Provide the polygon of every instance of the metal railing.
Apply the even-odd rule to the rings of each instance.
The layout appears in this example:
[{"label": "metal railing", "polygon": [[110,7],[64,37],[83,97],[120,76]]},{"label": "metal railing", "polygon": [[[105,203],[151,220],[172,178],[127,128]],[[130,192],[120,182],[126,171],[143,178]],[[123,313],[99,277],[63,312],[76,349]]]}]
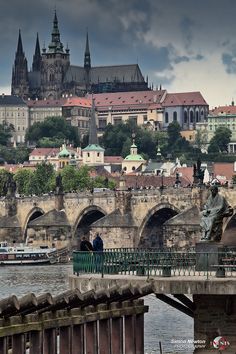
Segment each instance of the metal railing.
[{"label": "metal railing", "polygon": [[77,251],[73,252],[73,272],[78,275],[83,274],[100,274],[103,276],[107,274],[112,274],[144,276],[150,277],[157,276],[169,277],[172,276],[206,276],[207,278],[210,276],[223,277],[227,276],[236,277],[236,249],[225,249],[221,252],[212,253],[202,252],[196,252],[192,250],[186,252],[173,250],[163,250],[155,251],[147,249],[107,249],[102,252],[85,252]]}]

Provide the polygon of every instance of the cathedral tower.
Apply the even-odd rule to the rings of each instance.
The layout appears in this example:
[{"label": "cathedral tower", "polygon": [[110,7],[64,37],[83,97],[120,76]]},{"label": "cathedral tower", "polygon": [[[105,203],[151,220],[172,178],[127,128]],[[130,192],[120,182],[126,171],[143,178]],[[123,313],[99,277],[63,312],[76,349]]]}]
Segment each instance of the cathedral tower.
[{"label": "cathedral tower", "polygon": [[43,48],[42,56],[41,77],[41,92],[42,98],[52,98],[57,99],[61,97],[61,93],[63,90],[63,83],[65,76],[65,74],[70,65],[69,49],[64,50],[63,47],[64,47],[60,39],[60,35],[56,11],[55,12],[52,31],[51,36],[51,41],[49,45],[47,50]]},{"label": "cathedral tower", "polygon": [[42,59],[41,55],[39,42],[38,33],[37,34],[35,50],[35,53],[33,57],[32,70],[34,72],[40,72],[41,68],[41,63]]},{"label": "cathedral tower", "polygon": [[16,51],[14,64],[12,72],[12,83],[11,94],[19,96],[23,98],[27,98],[29,93],[29,86],[28,73],[27,60],[24,53],[23,48],[21,35],[21,31],[19,30],[18,42],[17,47],[17,51]]},{"label": "cathedral tower", "polygon": [[86,90],[88,91],[90,87],[90,78],[91,60],[89,46],[88,32],[87,30],[86,40],[86,44],[84,58],[84,66],[85,72]]}]

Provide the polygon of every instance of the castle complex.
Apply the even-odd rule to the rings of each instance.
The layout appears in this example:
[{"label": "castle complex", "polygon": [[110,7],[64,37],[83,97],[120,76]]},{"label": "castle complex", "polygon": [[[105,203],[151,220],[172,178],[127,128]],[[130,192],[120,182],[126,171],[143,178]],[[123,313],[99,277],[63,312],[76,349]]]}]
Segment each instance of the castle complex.
[{"label": "castle complex", "polygon": [[73,95],[82,96],[89,92],[97,93],[104,92],[135,91],[148,90],[148,85],[142,74],[138,64],[108,66],[92,67],[89,45],[88,32],[86,39],[86,44],[84,56],[84,66],[79,66],[71,65],[69,48],[64,49],[64,46],[60,39],[60,34],[56,12],[55,12],[50,42],[47,50],[44,46],[41,53],[38,35],[37,36],[34,57],[33,55],[32,69],[28,72],[28,67],[27,60],[25,56],[22,43],[21,32],[19,31],[18,41],[12,75],[12,94],[19,96],[25,99],[29,98],[48,99],[58,99],[64,95]]}]

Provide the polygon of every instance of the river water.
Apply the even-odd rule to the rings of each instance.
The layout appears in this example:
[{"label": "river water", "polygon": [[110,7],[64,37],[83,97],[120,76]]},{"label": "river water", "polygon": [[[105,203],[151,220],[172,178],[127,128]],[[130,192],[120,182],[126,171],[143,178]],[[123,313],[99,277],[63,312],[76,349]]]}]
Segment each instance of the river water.
[{"label": "river water", "polygon": [[[174,309],[155,298],[155,295],[150,295],[145,298],[145,305],[149,305],[149,311],[145,316],[145,354],[160,354],[160,341],[163,354],[193,354],[193,347],[191,343],[193,340],[193,320],[186,315]],[[68,277],[72,272],[72,264],[63,264],[61,265],[39,266],[8,266],[0,268],[0,298],[2,299],[14,294],[19,297],[29,292],[33,292],[37,295],[41,293],[50,292],[53,296],[68,289]]]}]

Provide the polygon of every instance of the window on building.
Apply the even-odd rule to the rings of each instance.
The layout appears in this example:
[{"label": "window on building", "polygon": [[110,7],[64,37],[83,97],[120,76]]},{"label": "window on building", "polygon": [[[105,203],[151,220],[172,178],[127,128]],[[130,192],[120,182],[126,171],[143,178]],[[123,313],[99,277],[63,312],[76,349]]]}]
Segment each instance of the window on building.
[{"label": "window on building", "polygon": [[169,123],[169,117],[168,112],[165,112],[165,122],[166,124]]},{"label": "window on building", "polygon": [[113,119],[114,125],[118,125],[118,124],[122,123],[122,117],[114,117]]},{"label": "window on building", "polygon": [[177,121],[177,112],[175,110],[173,113],[173,121]]},{"label": "window on building", "polygon": [[147,115],[143,115],[143,119],[145,123],[147,120]]},{"label": "window on building", "polygon": [[133,123],[137,125],[137,122],[138,116],[129,116],[128,119],[133,122]]},{"label": "window on building", "polygon": [[107,123],[106,119],[99,119],[98,124],[98,128],[100,129],[104,129],[106,127]]},{"label": "window on building", "polygon": [[87,157],[90,157],[90,153],[87,153]]},{"label": "window on building", "polygon": [[199,113],[200,112],[196,111],[196,122],[199,122]]},{"label": "window on building", "polygon": [[184,114],[184,123],[187,123],[188,121],[188,113],[185,109]]},{"label": "window on building", "polygon": [[192,110],[190,112],[190,123],[193,123],[194,119],[194,114]]},{"label": "window on building", "polygon": [[99,151],[97,154],[97,157],[101,156],[100,155]]}]

